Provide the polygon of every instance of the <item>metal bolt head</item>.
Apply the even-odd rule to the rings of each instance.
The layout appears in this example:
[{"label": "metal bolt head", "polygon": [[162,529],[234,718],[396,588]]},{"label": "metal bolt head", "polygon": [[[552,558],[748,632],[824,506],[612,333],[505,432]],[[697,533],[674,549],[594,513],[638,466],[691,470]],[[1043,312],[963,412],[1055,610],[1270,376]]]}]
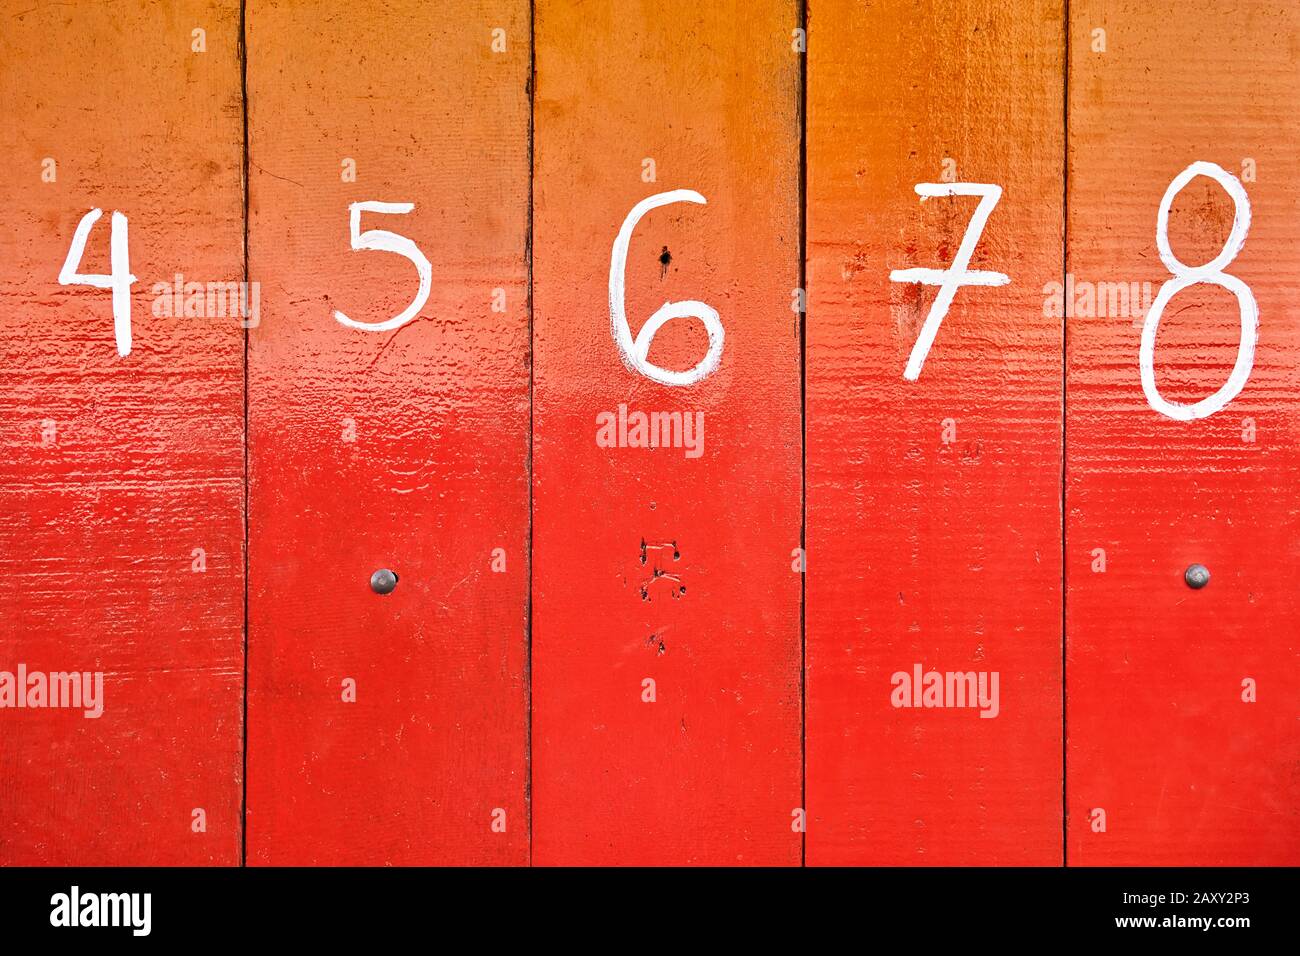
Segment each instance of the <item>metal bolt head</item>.
[{"label": "metal bolt head", "polygon": [[394,590],[398,582],[398,576],[392,571],[384,567],[373,572],[370,581],[370,587],[376,594],[387,595]]},{"label": "metal bolt head", "polygon": [[1210,572],[1208,568],[1201,564],[1197,563],[1189,566],[1186,570],[1184,576],[1186,582],[1189,587],[1193,589],[1200,589],[1204,587],[1209,583],[1210,577]]}]

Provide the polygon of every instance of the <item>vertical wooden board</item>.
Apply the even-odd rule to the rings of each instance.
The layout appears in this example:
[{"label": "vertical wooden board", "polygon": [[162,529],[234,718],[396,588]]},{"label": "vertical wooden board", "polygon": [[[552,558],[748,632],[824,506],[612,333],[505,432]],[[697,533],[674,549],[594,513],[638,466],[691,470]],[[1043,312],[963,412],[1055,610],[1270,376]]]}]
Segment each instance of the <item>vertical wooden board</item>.
[{"label": "vertical wooden board", "polygon": [[[256,2],[248,10],[252,274],[262,283],[264,320],[250,338],[249,861],[255,864],[432,864],[523,863],[528,850],[526,633],[529,439],[527,245],[530,41],[528,3],[510,0],[444,5],[410,1],[387,4]],[[432,265],[429,300],[412,320],[389,331],[358,330],[336,322],[335,310],[358,322],[379,323],[397,315],[417,296],[417,268],[397,254],[349,249],[349,203],[414,203],[409,214],[363,213],[359,227],[408,236]],[[397,588],[385,597],[371,591],[370,575],[382,567],[397,572]]]},{"label": "vertical wooden board", "polygon": [[[791,566],[800,531],[800,417],[797,314],[790,309],[799,279],[799,60],[791,45],[798,18],[794,2],[694,4],[680,0],[565,3],[542,0],[535,9],[537,95],[535,105],[533,724],[534,861],[541,864],[798,864],[802,847],[791,816],[800,803],[800,581]],[[631,231],[626,268],[626,315],[633,336],[665,302],[701,301],[717,312],[725,334],[718,369],[694,385],[666,386],[624,366],[611,334],[609,280],[614,239],[636,203],[678,189],[696,190],[706,200],[651,209]],[[681,372],[704,360],[709,348],[702,320],[682,317],[660,327],[646,358],[658,367]],[[636,413],[683,413],[677,446],[636,447]],[[704,429],[687,446],[684,423],[701,415]],[[619,405],[633,421],[620,448]],[[654,680],[654,702],[643,701],[645,680]]]},{"label": "vertical wooden board", "polygon": [[[1072,3],[1071,32],[1068,267],[1077,288],[1068,337],[1067,553],[1068,857],[1070,864],[1255,865],[1300,863],[1300,799],[1296,581],[1300,574],[1296,416],[1300,402],[1300,308],[1296,304],[1300,257],[1300,69],[1300,10],[1292,2]],[[1247,284],[1258,307],[1258,340],[1250,376],[1237,398],[1209,417],[1183,422],[1157,413],[1146,400],[1139,373],[1139,349],[1148,304],[1169,277],[1156,245],[1157,212],[1170,182],[1196,160],[1215,163],[1242,182],[1252,215],[1244,246],[1224,270]],[[1177,293],[1163,311],[1153,352],[1154,382],[1164,400],[1190,405],[1212,396],[1230,379],[1242,333],[1237,301],[1224,287],[1197,285]],[[1214,259],[1230,236],[1233,201],[1215,181],[1197,176],[1172,202],[1168,233],[1172,254],[1193,267]],[[1208,566],[1212,580],[1202,591],[1188,588],[1183,573],[1193,562]],[[1242,700],[1246,679],[1255,681],[1257,701]],[[1126,307],[1119,290],[1139,286]]]},{"label": "vertical wooden board", "polygon": [[[243,270],[238,2],[17,5],[5,13],[0,38],[0,111],[5,127],[0,159],[7,173],[0,185],[0,379],[0,622],[0,726],[0,865],[105,865],[236,864],[240,848],[243,558],[243,335],[237,318],[160,314],[178,272],[188,282],[238,282]],[[111,213],[125,214],[131,274],[131,348],[118,356],[110,290],[58,283],[78,224],[93,207],[104,211],[90,231],[78,273],[110,273]],[[85,717],[83,708],[14,709],[13,680],[20,665],[36,672],[102,674],[101,717]]]},{"label": "vertical wooden board", "polygon": [[[1060,575],[1061,321],[1044,315],[1042,288],[1062,274],[1063,12],[1061,3],[926,2],[861,4],[826,0],[810,9],[808,146],[807,507],[807,779],[809,864],[1052,864],[1061,860],[1061,579]],[[915,382],[902,375],[937,289],[890,281],[891,270],[950,267],[977,205],[975,197],[918,198],[914,185],[946,181],[999,184],[1004,191],[975,247],[971,268],[1008,274],[1007,286],[960,288]],[[998,709],[894,707],[895,673],[911,675],[916,664],[926,671],[998,675]]]}]

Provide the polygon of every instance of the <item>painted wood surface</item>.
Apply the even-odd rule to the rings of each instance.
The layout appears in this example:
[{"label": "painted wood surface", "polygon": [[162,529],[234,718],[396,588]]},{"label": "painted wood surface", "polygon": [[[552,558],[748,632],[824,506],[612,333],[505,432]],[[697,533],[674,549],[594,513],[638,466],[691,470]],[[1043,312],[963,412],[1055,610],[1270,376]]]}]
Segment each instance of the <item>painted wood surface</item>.
[{"label": "painted wood surface", "polygon": [[[250,270],[263,289],[265,321],[249,335],[250,470],[248,863],[252,864],[347,864],[524,863],[528,859],[526,625],[528,566],[528,317],[526,251],[528,234],[529,20],[527,3],[502,0],[445,6],[412,1],[388,6],[254,2],[249,6]],[[417,316],[391,331],[344,327],[335,311],[357,322],[381,323],[402,312],[418,292],[417,268],[397,254],[350,249],[349,204],[372,201],[415,204],[408,214],[363,213],[359,228],[409,236],[431,265],[430,295]],[[397,573],[397,589],[380,596],[368,583],[380,567]],[[493,29],[503,30],[504,52],[493,52]]]},{"label": "painted wood surface", "polygon": [[[1069,268],[1078,289],[1068,342],[1067,546],[1068,850],[1070,864],[1238,865],[1295,864],[1300,857],[1296,809],[1300,801],[1296,581],[1300,574],[1300,513],[1296,502],[1300,332],[1295,280],[1300,271],[1300,123],[1294,110],[1300,91],[1300,9],[1289,3],[1179,3],[1177,16],[1146,3],[1071,3]],[[1208,418],[1180,422],[1152,411],[1140,382],[1138,359],[1146,301],[1170,277],[1156,245],[1157,211],[1170,182],[1195,160],[1215,163],[1242,182],[1252,214],[1245,245],[1225,271],[1246,283],[1258,305],[1258,339],[1250,378],[1236,399]],[[1237,360],[1241,326],[1236,299],[1227,289],[1199,284],[1178,293],[1164,310],[1154,349],[1155,384],[1165,399],[1188,405],[1221,389]],[[1222,186],[1198,176],[1172,202],[1168,231],[1171,250],[1184,264],[1199,265],[1217,257],[1232,228],[1234,205]],[[1186,586],[1184,570],[1196,562],[1210,569],[1211,582],[1199,591]],[[1144,306],[1123,310],[1118,287],[1136,284]],[[1107,282],[1106,308],[1088,307],[1085,292]]]},{"label": "painted wood surface", "polygon": [[[802,848],[791,814],[801,805],[799,575],[790,569],[800,533],[800,420],[798,315],[790,309],[799,279],[799,58],[791,44],[798,17],[794,3],[544,3],[536,6],[534,281],[533,859],[537,864],[798,864]],[[631,233],[626,270],[626,311],[633,334],[667,301],[701,301],[716,310],[726,333],[719,367],[696,385],[668,387],[624,366],[612,338],[608,291],[612,246],[625,217],[643,199],[674,189],[695,190],[706,200],[650,210]],[[597,416],[618,414],[640,412],[703,416],[702,444],[676,447],[601,447]],[[669,371],[691,369],[708,353],[702,322],[682,317],[661,327],[647,357]]]},{"label": "painted wood surface", "polygon": [[[1062,391],[1061,321],[1043,316],[1041,287],[1061,275],[1063,13],[1061,3],[817,3],[811,11],[808,104],[807,532],[808,864],[1055,864],[1061,859],[1061,650],[1060,487]],[[937,290],[890,280],[891,269],[949,267],[977,204],[965,196],[918,199],[915,183],[997,183],[1004,190],[974,250],[971,268],[1006,273],[1009,285],[959,289],[916,382],[902,375]],[[894,707],[892,676],[927,671],[999,674],[999,709]]]},{"label": "painted wood surface", "polygon": [[[0,709],[0,864],[237,864],[241,839],[243,628],[243,336],[236,319],[155,315],[155,283],[238,281],[242,272],[242,129],[239,69],[239,4],[187,1],[168,4],[28,5],[5,11],[0,36],[0,111],[6,132],[0,138],[0,324],[0,671],[102,674],[102,715],[88,718],[84,708]],[[130,259],[132,348],[117,354],[111,291],[57,281],[80,220],[95,207],[104,212],[90,232],[78,273],[109,274],[112,213],[124,214]],[[194,29],[205,30],[206,53],[192,53]]]},{"label": "painted wood surface", "polygon": [[[979,1],[466,2],[129,1],[112,4],[17,5],[0,30],[0,349],[0,864],[1297,864],[1297,460],[1300,18],[1292,3],[1073,1]],[[99,208],[78,272],[109,274],[113,212],[128,222],[130,324],[114,320],[113,292],[60,274],[84,215]],[[22,671],[103,674],[103,711],[5,704]],[[1173,255],[1193,266],[1219,255],[1235,225],[1225,182],[1251,210],[1222,281],[1169,295],[1156,335],[1148,317]],[[217,315],[184,287],[249,280],[255,316]],[[909,686],[929,672],[999,679],[995,704]],[[979,285],[962,284],[936,328],[935,284],[966,247]],[[1156,242],[1162,196],[1193,162],[1213,163],[1169,200],[1168,250]],[[1225,282],[1258,306],[1257,343],[1245,362],[1238,302]],[[1232,382],[1220,409],[1188,421],[1161,414],[1204,401]],[[397,572],[391,594],[371,589],[377,569]],[[1210,569],[1204,589],[1184,582],[1191,564]]]}]

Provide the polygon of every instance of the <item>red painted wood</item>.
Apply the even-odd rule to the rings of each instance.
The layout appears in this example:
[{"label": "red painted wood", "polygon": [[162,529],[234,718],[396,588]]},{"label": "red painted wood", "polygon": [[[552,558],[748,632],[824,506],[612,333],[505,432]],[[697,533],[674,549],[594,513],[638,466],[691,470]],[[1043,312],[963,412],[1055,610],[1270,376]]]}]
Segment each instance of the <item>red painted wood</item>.
[{"label": "red painted wood", "polygon": [[[528,313],[526,275],[528,152],[529,9],[517,0],[486,0],[465,4],[250,3],[248,15],[252,274],[263,283],[264,322],[250,336],[249,861],[256,864],[348,864],[521,863],[527,860],[525,609],[528,574]],[[392,332],[347,329],[332,317],[336,308],[357,321],[379,322],[399,313],[417,293],[416,268],[393,253],[350,251],[348,205],[366,200],[415,203],[410,215],[365,214],[360,228],[390,230],[412,239],[432,263],[432,294],[416,318]],[[380,597],[367,583],[378,567],[398,573],[397,590]],[[356,182],[343,182],[343,160],[355,160]],[[495,548],[504,548],[505,572],[491,570]],[[345,679],[356,681],[356,702],[343,702]],[[491,50],[496,28],[504,30],[505,52]],[[505,312],[492,311],[495,289],[504,294]]]},{"label": "red painted wood", "polygon": [[[155,282],[238,280],[243,272],[238,2],[179,2],[167,5],[25,5],[6,11],[0,37],[0,109],[6,132],[0,139],[0,302],[4,319],[0,347],[0,670],[103,674],[102,717],[86,718],[84,709],[0,709],[0,864],[157,865],[238,863],[240,841],[243,533],[242,333],[236,320],[154,316]],[[126,214],[131,268],[133,349],[123,358],[116,351],[110,290],[58,285],[58,277],[81,216],[96,206],[105,212],[90,234],[80,273],[108,273],[111,211]],[[192,29],[205,29],[206,53],[192,53]]]},{"label": "red painted wood", "polygon": [[[1168,277],[1154,241],[1158,208],[1169,182],[1192,162],[1205,159],[1244,179],[1250,158],[1258,178],[1244,183],[1253,215],[1245,246],[1226,271],[1248,284],[1259,306],[1259,330],[1253,372],[1239,397],[1211,417],[1181,423],[1152,411],[1139,384],[1138,356],[1144,307],[1125,314],[1088,315],[1086,300],[1069,325],[1067,556],[1068,598],[1068,847],[1070,864],[1245,865],[1294,864],[1300,854],[1297,700],[1300,696],[1296,649],[1300,522],[1295,422],[1300,400],[1300,311],[1292,288],[1300,266],[1300,122],[1294,109],[1300,96],[1300,9],[1286,3],[1072,3],[1068,266],[1078,283],[1148,283],[1153,296]],[[1224,384],[1236,358],[1241,324],[1233,295],[1220,288],[1198,286],[1179,293],[1165,310],[1155,347],[1156,384],[1166,399],[1188,404],[1210,396]],[[1189,265],[1216,257],[1233,221],[1232,201],[1214,182],[1198,177],[1174,201],[1169,228],[1172,251]],[[1194,561],[1209,567],[1212,581],[1200,592],[1187,588],[1182,575]],[[1257,702],[1242,701],[1244,679],[1257,682]],[[1093,810],[1105,810],[1105,832],[1094,831]],[[1105,52],[1094,52],[1095,30],[1105,30]],[[1105,552],[1105,572],[1095,571],[1098,548]]]},{"label": "red painted wood", "polygon": [[[0,706],[12,671],[104,672],[104,710],[0,707],[0,864],[237,864],[245,821],[249,862],[265,864],[798,864],[967,864],[1060,864],[1083,864],[1289,864],[1300,856],[1295,582],[1300,576],[1295,436],[1300,316],[1290,280],[1300,271],[1300,12],[1277,0],[1232,4],[1075,0],[1067,33],[1062,2],[811,3],[808,62],[802,63],[797,2],[478,0],[456,5],[247,2],[249,235],[243,230],[244,111],[239,2],[26,6],[4,15],[0,208],[0,436]],[[1142,321],[1167,272],[1155,245],[1157,207],[1173,176],[1202,159],[1242,178],[1254,214],[1244,249],[1229,266],[1259,301],[1259,343],[1246,389],[1213,417],[1178,423],[1150,408],[1137,371]],[[653,209],[631,232],[625,284],[631,336],[666,302],[705,301],[726,329],[720,367],[693,386],[663,386],[621,362],[609,328],[610,247],[634,204],[676,188],[708,199]],[[1190,403],[1219,389],[1238,355],[1239,314],[1226,290],[1198,285],[1169,303],[1154,355],[1164,397]],[[970,267],[1008,273],[1010,285],[960,289],[915,382],[902,373],[936,290],[890,280],[890,270],[950,264],[976,200],[917,197],[914,185],[948,179],[1003,187]],[[79,271],[109,272],[110,213],[129,216],[134,348],[117,356],[109,291],[57,284],[74,229],[89,208],[103,208]],[[389,332],[345,328],[333,312],[376,323],[402,310],[418,287],[409,261],[349,248],[349,203],[414,203],[410,214],[364,213],[360,228],[409,236],[431,263],[431,297],[412,322]],[[246,241],[261,314],[246,346],[237,318],[158,315],[160,288],[242,279]],[[1233,217],[1223,189],[1198,178],[1172,204],[1172,248],[1192,264],[1218,253]],[[896,706],[893,678],[916,669],[999,674],[998,710]],[[606,447],[601,419],[631,412],[702,416],[701,447]],[[807,82],[807,426],[800,409],[800,85]],[[682,371],[707,352],[701,321],[667,323],[643,361]],[[806,426],[808,578],[797,571]],[[243,815],[244,674],[248,674],[247,816]],[[368,585],[378,567],[401,577],[387,597]],[[1204,591],[1183,583],[1193,561],[1212,570]],[[537,98],[529,96],[535,16]]]},{"label": "red painted wood", "polygon": [[[790,556],[799,543],[800,429],[797,315],[790,308],[798,277],[798,56],[790,46],[797,16],[794,2],[574,4],[544,1],[536,4],[535,202],[534,569],[533,693],[534,861],[541,864],[797,864],[802,837],[792,830],[792,811],[800,805],[800,582]],[[721,366],[693,386],[663,386],[623,367],[611,337],[607,282],[614,237],[636,202],[674,188],[697,190],[708,204],[676,204],[651,211],[632,234],[626,273],[627,309],[632,334],[666,301],[699,300],[716,308],[725,329]],[[630,411],[703,413],[704,441],[698,458],[683,448],[598,447],[596,417],[622,405]],[[648,358],[665,369],[688,370],[707,354],[703,325],[679,318],[659,331]],[[655,680],[656,701],[642,702],[645,679]],[[655,182],[643,178],[653,160]]]},{"label": "red painted wood", "polygon": [[[809,864],[1054,864],[1061,860],[1061,607],[1060,602],[1061,322],[1043,315],[1041,288],[1061,275],[1063,26],[1059,2],[994,6],[955,1],[914,4],[816,3],[810,20],[808,160],[807,505],[807,779]],[[976,206],[974,198],[917,198],[915,183],[942,181],[947,158],[958,181],[1000,184],[1004,191],[975,250],[971,268],[1006,272],[1009,286],[959,289],[917,381],[904,381],[903,371],[936,289],[890,282],[891,269],[948,267]],[[941,672],[999,672],[999,713],[982,719],[977,709],[892,707],[892,675],[918,665]]]}]

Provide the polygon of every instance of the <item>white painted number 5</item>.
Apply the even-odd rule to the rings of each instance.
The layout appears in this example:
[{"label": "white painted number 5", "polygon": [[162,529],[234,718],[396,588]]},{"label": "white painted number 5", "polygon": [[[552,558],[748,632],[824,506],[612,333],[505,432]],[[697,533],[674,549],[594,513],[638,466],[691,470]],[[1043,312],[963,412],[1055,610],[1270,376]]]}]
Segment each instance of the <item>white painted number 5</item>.
[{"label": "white painted number 5", "polygon": [[[705,303],[694,300],[667,302],[654,312],[633,339],[625,310],[625,277],[627,256],[632,233],[640,219],[652,209],[678,202],[706,204],[705,197],[691,190],[676,190],[653,195],[637,203],[629,213],[618,233],[612,249],[609,279],[609,305],[612,336],[624,365],[652,380],[668,386],[688,386],[700,381],[716,370],[720,361],[724,343],[724,330],[718,313]],[[671,319],[698,317],[705,327],[709,339],[706,354],[697,365],[687,371],[673,371],[655,365],[648,360],[650,347],[659,329]]]},{"label": "white painted number 5", "polygon": [[360,222],[362,212],[385,214],[405,214],[414,210],[414,203],[390,203],[374,201],[367,201],[349,204],[351,249],[391,252],[405,257],[415,265],[419,278],[419,288],[414,299],[401,313],[385,321],[369,323],[352,320],[340,311],[335,311],[336,320],[347,327],[368,331],[385,331],[400,327],[418,314],[427,301],[431,289],[432,271],[430,262],[411,239],[386,230],[368,230],[361,233]]}]

